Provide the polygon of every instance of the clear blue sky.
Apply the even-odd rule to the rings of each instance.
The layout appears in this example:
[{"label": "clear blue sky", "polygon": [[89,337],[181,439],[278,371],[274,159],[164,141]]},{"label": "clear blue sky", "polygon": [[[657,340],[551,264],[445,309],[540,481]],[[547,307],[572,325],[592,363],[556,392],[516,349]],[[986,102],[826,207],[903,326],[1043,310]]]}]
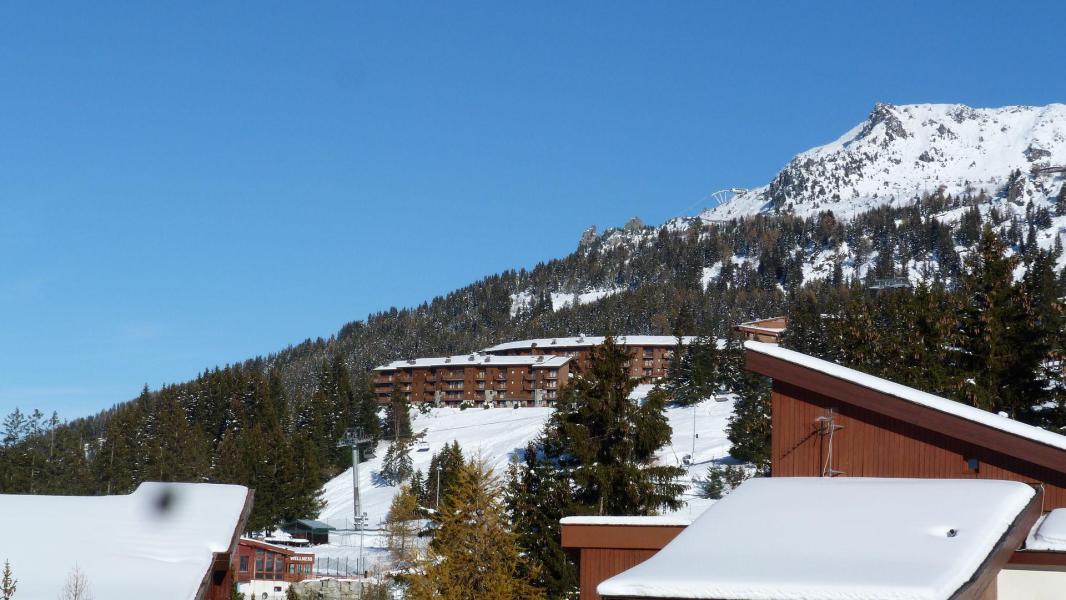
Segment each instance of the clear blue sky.
[{"label": "clear blue sky", "polygon": [[1036,4],[801,2],[611,2],[584,3],[235,3],[2,3],[0,14],[0,410],[39,408],[72,418],[135,396],[141,386],[186,380],[205,368],[280,349],[309,337],[325,336],[375,310],[418,303],[485,275],[567,254],[587,225],[616,226],[635,214],[651,224],[697,209],[715,188],[764,184],[795,152],[833,139],[866,116],[874,102],[961,102],[979,106],[1066,101],[1061,6]]}]

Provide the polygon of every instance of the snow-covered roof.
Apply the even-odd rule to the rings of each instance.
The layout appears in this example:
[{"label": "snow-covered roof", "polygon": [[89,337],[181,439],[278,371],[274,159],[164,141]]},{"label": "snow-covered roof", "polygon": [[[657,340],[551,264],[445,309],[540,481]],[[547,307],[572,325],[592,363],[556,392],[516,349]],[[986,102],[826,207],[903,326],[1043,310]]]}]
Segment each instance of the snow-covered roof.
[{"label": "snow-covered roof", "polygon": [[498,356],[480,353],[440,357],[429,357],[395,361],[373,369],[377,371],[386,371],[407,368],[430,367],[498,366],[531,366],[535,368],[557,368],[566,364],[571,358],[564,356]]},{"label": "snow-covered roof", "polygon": [[292,548],[286,547],[277,543],[279,540],[273,538],[255,539],[257,538],[240,537],[240,542],[245,545],[258,546],[269,548],[283,554],[290,555],[294,554],[294,550]]},{"label": "snow-covered roof", "polygon": [[243,525],[242,516],[250,493],[246,487],[235,485],[143,483],[130,495],[85,497],[68,496],[0,495],[0,513],[8,516],[0,542],[0,560],[9,559],[18,585],[17,598],[57,598],[75,565],[84,574],[93,597],[110,600],[154,598],[160,600],[187,600],[194,598],[212,566],[215,553],[227,553]]},{"label": "snow-covered roof", "polygon": [[1026,550],[1032,550],[1066,552],[1066,509],[1060,508],[1051,511],[1040,520],[1034,527],[1026,542]]},{"label": "snow-covered roof", "polygon": [[1062,435],[971,406],[925,392],[814,357],[767,343],[749,341],[744,344],[747,350],[777,358],[891,396],[941,412],[949,414],[1062,450],[1066,450],[1066,436]]},{"label": "snow-covered roof", "polygon": [[693,520],[681,516],[665,515],[658,516],[575,516],[565,517],[560,520],[561,525],[608,525],[631,526],[688,526]]},{"label": "snow-covered roof", "polygon": [[[482,350],[486,353],[491,353],[515,350],[529,349],[535,346],[539,348],[583,348],[601,345],[606,338],[602,336],[578,336],[574,337],[544,338],[521,340],[502,343]],[[677,336],[629,335],[614,336],[614,340],[617,344],[629,346],[675,346],[678,340]],[[682,344],[688,344],[695,340],[697,336],[682,336]]]},{"label": "snow-covered roof", "polygon": [[596,590],[601,596],[620,597],[743,600],[847,600],[869,598],[904,600],[946,600],[967,584],[1035,496],[1033,487],[1011,481],[854,478],[760,478],[747,481],[714,505],[651,559],[601,583]]}]

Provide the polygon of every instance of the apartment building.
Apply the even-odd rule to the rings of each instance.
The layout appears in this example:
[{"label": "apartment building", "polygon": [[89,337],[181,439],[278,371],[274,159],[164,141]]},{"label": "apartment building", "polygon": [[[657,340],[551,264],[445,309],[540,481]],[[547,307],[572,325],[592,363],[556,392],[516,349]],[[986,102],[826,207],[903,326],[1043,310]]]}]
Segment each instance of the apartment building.
[{"label": "apartment building", "polygon": [[[577,336],[554,338],[532,339],[502,343],[483,350],[485,354],[510,357],[525,356],[547,356],[568,357],[572,359],[571,369],[578,374],[586,368],[591,350],[595,346],[601,345],[606,338],[602,336]],[[651,383],[666,375],[679,339],[675,336],[623,335],[614,337],[615,342],[626,349],[630,357],[627,363],[631,376],[645,383]],[[683,336],[680,340],[683,346],[691,343],[695,336]]]},{"label": "apartment building", "polygon": [[375,394],[379,402],[388,402],[395,390],[399,390],[407,401],[413,404],[428,403],[444,406],[457,406],[463,402],[476,403],[487,402],[506,405],[543,406],[552,404],[569,378],[571,359],[566,356],[501,356],[489,354],[476,353],[468,355],[400,360],[374,369]]}]

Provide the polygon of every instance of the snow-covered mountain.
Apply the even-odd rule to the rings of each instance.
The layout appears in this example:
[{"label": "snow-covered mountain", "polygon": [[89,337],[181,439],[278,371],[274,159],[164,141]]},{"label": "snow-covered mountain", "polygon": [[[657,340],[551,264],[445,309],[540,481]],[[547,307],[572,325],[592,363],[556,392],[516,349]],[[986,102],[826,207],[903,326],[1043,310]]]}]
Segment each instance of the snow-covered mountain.
[{"label": "snow-covered mountain", "polygon": [[[838,217],[846,217],[883,204],[906,204],[923,195],[941,190],[950,195],[970,194],[1007,195],[1007,185],[1016,183],[1012,200],[1045,199],[1058,192],[1062,174],[1039,172],[1042,168],[1066,166],[1066,104],[978,109],[959,104],[924,104],[904,105],[876,104],[868,118],[831,143],[808,150],[794,157],[769,184],[740,194],[727,203],[707,210],[701,216],[708,220],[723,220],[765,212],[788,212],[804,216],[831,209]],[[1024,177],[1012,179],[1013,172],[1020,171]]]}]

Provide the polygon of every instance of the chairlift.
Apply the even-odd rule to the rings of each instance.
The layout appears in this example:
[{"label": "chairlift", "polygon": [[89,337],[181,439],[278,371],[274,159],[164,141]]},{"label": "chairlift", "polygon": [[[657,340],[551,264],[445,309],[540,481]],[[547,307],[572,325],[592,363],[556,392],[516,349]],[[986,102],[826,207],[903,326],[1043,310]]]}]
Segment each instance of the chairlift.
[{"label": "chairlift", "polygon": [[416,450],[418,452],[426,452],[430,451],[430,446],[429,442],[423,441],[418,443]]}]

